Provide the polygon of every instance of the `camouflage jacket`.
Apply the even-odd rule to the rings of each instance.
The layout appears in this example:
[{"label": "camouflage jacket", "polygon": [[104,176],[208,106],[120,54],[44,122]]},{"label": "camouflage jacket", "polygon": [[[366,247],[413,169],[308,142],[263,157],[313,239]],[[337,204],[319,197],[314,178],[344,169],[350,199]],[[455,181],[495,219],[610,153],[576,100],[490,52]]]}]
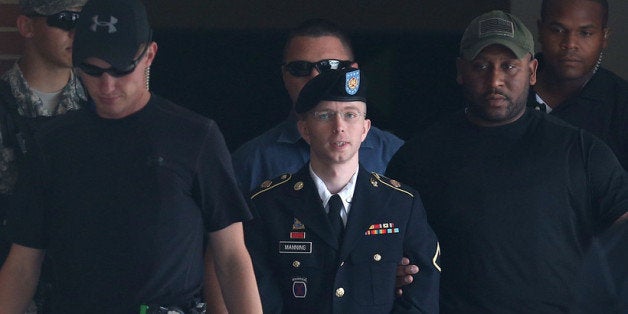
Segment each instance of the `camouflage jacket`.
[{"label": "camouflage jacket", "polygon": [[17,62],[14,66],[2,75],[1,79],[9,83],[11,87],[12,93],[16,100],[18,105],[18,112],[21,116],[33,118],[40,116],[51,116],[63,114],[71,110],[76,110],[80,108],[81,101],[86,100],[85,92],[82,85],[75,74],[73,73],[67,85],[62,89],[58,106],[53,110],[48,110],[44,108],[42,100],[31,90],[29,84],[24,78]]},{"label": "camouflage jacket", "polygon": [[[82,102],[87,99],[82,85],[75,74],[73,73],[68,83],[62,90],[59,99],[59,103],[55,109],[49,110],[44,107],[42,101],[30,88],[16,62],[13,67],[4,73],[1,78],[10,88],[2,88],[0,98],[0,118],[0,154],[0,194],[10,194],[17,179],[16,159],[19,140],[14,138],[19,135],[15,128],[19,126],[16,115],[26,118],[48,117],[63,114],[71,110],[76,110],[80,108]],[[31,132],[28,130],[20,130],[20,132]]]}]

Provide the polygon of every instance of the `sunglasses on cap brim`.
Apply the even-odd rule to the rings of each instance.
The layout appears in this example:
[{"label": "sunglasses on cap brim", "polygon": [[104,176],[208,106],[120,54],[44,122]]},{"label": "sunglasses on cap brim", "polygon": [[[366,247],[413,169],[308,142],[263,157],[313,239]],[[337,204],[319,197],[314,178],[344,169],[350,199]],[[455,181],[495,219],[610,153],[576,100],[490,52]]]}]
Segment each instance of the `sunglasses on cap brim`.
[{"label": "sunglasses on cap brim", "polygon": [[105,73],[117,78],[125,76],[133,72],[142,58],[143,58],[147,51],[149,46],[152,39],[152,31],[149,36],[149,41],[145,44],[143,49],[140,55],[135,59],[131,63],[127,68],[122,69],[118,69],[114,67],[107,68],[103,68],[83,62],[78,65],[78,68],[84,73],[90,76],[95,77],[101,77]]},{"label": "sunglasses on cap brim", "polygon": [[287,63],[283,64],[283,67],[292,75],[296,77],[302,77],[309,76],[313,68],[316,68],[319,73],[322,73],[331,70],[336,70],[345,68],[351,66],[353,63],[353,61],[343,60],[329,59],[326,59],[315,62],[301,61],[294,61]]},{"label": "sunglasses on cap brim", "polygon": [[77,23],[80,16],[80,12],[68,11],[63,11],[50,15],[31,14],[30,17],[46,17],[46,21],[48,26],[58,28],[67,31],[73,30],[76,26]]}]

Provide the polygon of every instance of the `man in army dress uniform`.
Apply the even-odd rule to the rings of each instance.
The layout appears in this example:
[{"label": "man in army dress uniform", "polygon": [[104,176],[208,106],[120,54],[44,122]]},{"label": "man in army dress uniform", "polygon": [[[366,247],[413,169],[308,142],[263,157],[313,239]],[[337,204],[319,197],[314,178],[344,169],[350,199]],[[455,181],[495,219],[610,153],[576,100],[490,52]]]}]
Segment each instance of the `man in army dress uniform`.
[{"label": "man in army dress uniform", "polygon": [[[439,264],[439,246],[435,235],[427,223],[424,209],[417,192],[383,176],[369,172],[358,163],[358,151],[370,128],[370,120],[366,119],[365,86],[359,69],[348,68],[322,73],[307,83],[299,95],[295,108],[299,116],[298,129],[301,135],[310,146],[310,162],[294,174],[285,174],[275,179],[266,181],[251,195],[251,206],[256,218],[246,226],[245,234],[254,265],[265,313],[372,313],[407,312],[438,313]],[[420,266],[421,272],[411,285],[405,286],[402,297],[395,298],[394,294],[396,265],[403,255]]]}]

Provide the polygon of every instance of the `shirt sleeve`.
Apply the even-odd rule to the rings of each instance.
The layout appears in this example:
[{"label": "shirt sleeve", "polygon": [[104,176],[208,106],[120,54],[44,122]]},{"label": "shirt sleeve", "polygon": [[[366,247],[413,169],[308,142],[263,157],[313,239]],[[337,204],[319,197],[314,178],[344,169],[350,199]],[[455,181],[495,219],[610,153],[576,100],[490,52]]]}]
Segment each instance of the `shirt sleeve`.
[{"label": "shirt sleeve", "polygon": [[416,147],[418,146],[417,139],[407,142],[402,146],[400,148],[392,158],[389,163],[386,172],[386,177],[393,178],[406,184],[415,189],[420,189],[420,183],[417,179],[422,177],[419,173],[419,158],[415,155]]},{"label": "shirt sleeve", "polygon": [[593,214],[597,223],[595,227],[595,232],[598,233],[606,229],[628,210],[628,173],[626,173],[609,147],[600,140],[585,132],[582,132],[582,141],[590,143],[584,149],[587,166],[587,176],[594,210]]},{"label": "shirt sleeve", "polygon": [[47,245],[46,214],[50,209],[46,207],[47,191],[46,187],[49,183],[43,156],[39,151],[32,150],[19,161],[18,176],[18,180],[16,186],[15,194],[10,197],[9,208],[7,215],[7,227],[9,240],[13,243],[28,247],[40,249],[45,249]]},{"label": "shirt sleeve", "polygon": [[260,158],[254,158],[258,153],[252,148],[252,144],[250,142],[245,144],[236,150],[232,155],[232,160],[237,181],[242,192],[246,195],[254,188],[253,183],[254,180],[259,180],[260,173],[258,174],[260,166],[254,163]]},{"label": "shirt sleeve", "polygon": [[625,249],[628,244],[628,224],[626,222],[614,226],[602,236],[594,240],[584,259],[574,287],[574,301],[571,309],[572,313],[623,313],[628,309],[626,296],[628,292],[628,273],[625,266],[628,261],[628,254]]},{"label": "shirt sleeve", "polygon": [[201,205],[204,223],[206,230],[210,231],[216,231],[224,228],[236,222],[240,222],[250,219],[251,215],[243,196],[236,181],[230,155],[221,132],[215,122],[211,121],[208,127],[207,134],[201,148],[197,162],[197,189],[195,189],[197,201]]}]

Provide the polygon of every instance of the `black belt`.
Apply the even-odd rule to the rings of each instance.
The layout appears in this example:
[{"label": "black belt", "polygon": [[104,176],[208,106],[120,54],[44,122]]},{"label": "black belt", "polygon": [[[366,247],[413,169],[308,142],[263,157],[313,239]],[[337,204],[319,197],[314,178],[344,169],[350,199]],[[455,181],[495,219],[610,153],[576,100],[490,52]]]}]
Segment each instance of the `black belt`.
[{"label": "black belt", "polygon": [[206,304],[202,302],[194,302],[193,305],[186,307],[170,306],[148,305],[140,305],[140,314],[206,314]]}]

